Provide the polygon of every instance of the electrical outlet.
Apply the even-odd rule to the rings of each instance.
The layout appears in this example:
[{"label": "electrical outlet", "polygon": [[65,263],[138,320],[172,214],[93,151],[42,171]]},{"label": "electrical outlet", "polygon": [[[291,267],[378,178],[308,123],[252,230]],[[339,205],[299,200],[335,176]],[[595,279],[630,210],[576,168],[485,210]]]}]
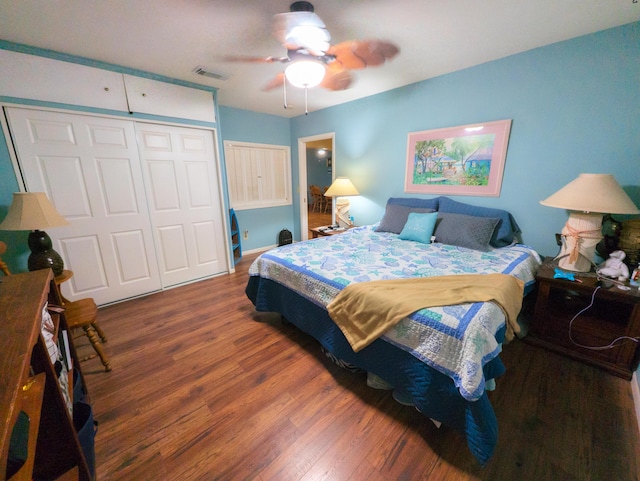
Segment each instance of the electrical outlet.
[{"label": "electrical outlet", "polygon": [[245,230],[243,233],[243,237],[245,240],[248,239],[248,234],[249,236],[248,230]]},{"label": "electrical outlet", "polygon": [[562,239],[562,235],[560,233],[556,233],[555,236],[556,242],[558,246],[562,246],[563,242]]}]

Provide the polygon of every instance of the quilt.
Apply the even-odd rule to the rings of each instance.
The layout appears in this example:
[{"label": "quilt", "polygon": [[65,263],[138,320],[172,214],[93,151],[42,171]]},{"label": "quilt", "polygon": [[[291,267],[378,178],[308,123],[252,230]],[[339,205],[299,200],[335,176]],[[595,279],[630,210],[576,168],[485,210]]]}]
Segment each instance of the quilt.
[{"label": "quilt", "polygon": [[[275,281],[316,305],[325,309],[343,288],[352,283],[376,280],[413,278],[467,274],[510,274],[525,284],[525,292],[533,286],[536,271],[541,261],[537,253],[530,247],[518,244],[492,249],[485,252],[440,243],[426,244],[403,240],[393,233],[375,231],[374,226],[365,226],[352,229],[342,234],[284,246],[263,254],[254,261],[249,271],[250,276]],[[506,331],[506,318],[501,308],[493,302],[477,302],[422,309],[405,318],[382,335],[381,339],[405,351],[417,359],[452,379],[460,394],[466,401],[477,401],[484,395],[486,383],[485,367],[500,354]]]}]

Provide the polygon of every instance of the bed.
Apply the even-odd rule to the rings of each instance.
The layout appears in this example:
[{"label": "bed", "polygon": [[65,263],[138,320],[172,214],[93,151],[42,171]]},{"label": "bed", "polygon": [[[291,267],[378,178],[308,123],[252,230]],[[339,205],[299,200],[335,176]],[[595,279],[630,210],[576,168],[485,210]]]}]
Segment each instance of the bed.
[{"label": "bed", "polygon": [[317,339],[329,356],[348,366],[363,370],[392,387],[399,396],[410,401],[425,416],[458,430],[466,439],[469,449],[482,466],[491,458],[497,442],[498,423],[486,392],[506,370],[499,357],[504,341],[520,331],[501,303],[490,301],[468,301],[444,306],[432,301],[429,307],[420,308],[398,321],[376,338],[357,348],[353,347],[351,336],[329,314],[338,302],[349,289],[405,279],[420,282],[452,280],[452,276],[480,279],[486,274],[514,278],[520,286],[517,302],[532,289],[540,258],[533,249],[518,242],[519,227],[508,211],[474,206],[443,197],[433,199],[389,198],[384,216],[378,224],[353,228],[339,235],[323,237],[280,247],[261,254],[250,267],[246,294],[258,311],[278,312],[288,321]]}]

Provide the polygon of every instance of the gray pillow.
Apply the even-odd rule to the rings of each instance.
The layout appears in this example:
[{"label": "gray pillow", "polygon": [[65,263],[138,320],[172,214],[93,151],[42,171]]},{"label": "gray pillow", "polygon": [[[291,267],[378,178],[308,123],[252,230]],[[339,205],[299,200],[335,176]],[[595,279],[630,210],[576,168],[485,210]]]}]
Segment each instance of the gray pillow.
[{"label": "gray pillow", "polygon": [[500,220],[499,218],[478,217],[451,213],[439,213],[434,234],[437,242],[445,244],[468,248],[481,251],[488,251],[490,248],[490,242],[494,231]]},{"label": "gray pillow", "polygon": [[409,213],[415,212],[416,213],[431,213],[435,210],[427,208],[419,208],[395,204],[386,204],[385,213],[377,228],[375,230],[378,232],[392,232],[390,233],[400,234],[407,221]]},{"label": "gray pillow", "polygon": [[439,204],[438,211],[442,213],[453,213],[480,217],[497,218],[501,220],[498,225],[493,234],[490,244],[495,247],[503,247],[509,245],[517,240],[517,235],[521,232],[519,227],[515,220],[510,213],[504,210],[470,205],[441,196],[439,199]]}]

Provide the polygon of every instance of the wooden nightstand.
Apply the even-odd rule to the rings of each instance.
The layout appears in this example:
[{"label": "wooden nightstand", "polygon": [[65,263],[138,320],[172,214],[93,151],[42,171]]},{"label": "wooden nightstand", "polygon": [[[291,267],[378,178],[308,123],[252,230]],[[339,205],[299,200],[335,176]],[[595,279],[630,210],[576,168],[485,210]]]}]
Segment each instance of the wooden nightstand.
[{"label": "wooden nightstand", "polygon": [[525,337],[526,341],[604,369],[618,376],[629,379],[637,368],[640,354],[638,343],[628,340],[618,341],[612,349],[593,350],[575,345],[599,347],[608,345],[615,339],[622,336],[640,338],[640,293],[635,286],[626,292],[615,286],[608,288],[602,287],[596,291],[593,305],[574,320],[570,327],[571,320],[576,314],[589,305],[598,281],[593,273],[581,274],[575,272],[575,278],[583,282],[577,282],[553,278],[557,263],[548,257],[537,272],[538,293],[529,335]]},{"label": "wooden nightstand", "polygon": [[317,238],[321,236],[330,236],[343,233],[352,227],[346,228],[336,228],[330,229],[331,226],[322,226],[320,227],[311,228],[308,230],[312,233],[312,238]]}]

